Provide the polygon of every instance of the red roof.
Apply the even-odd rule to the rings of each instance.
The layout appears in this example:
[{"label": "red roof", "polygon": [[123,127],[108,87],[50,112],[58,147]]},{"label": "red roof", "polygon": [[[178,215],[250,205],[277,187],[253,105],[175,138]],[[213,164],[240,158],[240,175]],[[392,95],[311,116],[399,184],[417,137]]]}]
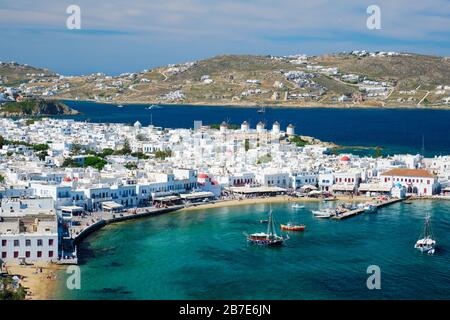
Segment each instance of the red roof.
[{"label": "red roof", "polygon": [[351,159],[347,156],[343,156],[343,158],[342,156],[340,160],[343,161],[350,161]]},{"label": "red roof", "polygon": [[415,169],[399,168],[395,168],[381,174],[383,176],[394,176],[415,177],[419,177],[432,178],[435,176],[426,170],[422,169]]},{"label": "red roof", "polygon": [[69,177],[65,177],[64,180],[64,182],[70,182],[73,180]]},{"label": "red roof", "polygon": [[208,175],[204,173],[202,173],[198,175],[198,178],[203,179],[207,179],[208,177]]}]

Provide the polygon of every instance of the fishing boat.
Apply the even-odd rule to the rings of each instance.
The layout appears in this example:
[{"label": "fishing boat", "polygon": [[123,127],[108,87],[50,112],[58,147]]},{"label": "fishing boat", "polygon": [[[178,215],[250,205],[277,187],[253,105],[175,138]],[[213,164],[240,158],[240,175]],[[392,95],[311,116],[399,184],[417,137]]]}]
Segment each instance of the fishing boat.
[{"label": "fishing boat", "polygon": [[293,204],[292,207],[292,209],[302,209],[306,207],[303,205],[297,204]]},{"label": "fishing boat", "polygon": [[304,231],[306,227],[305,225],[296,225],[289,222],[285,225],[286,224],[281,224],[280,226],[281,230],[290,231]]},{"label": "fishing boat", "polygon": [[416,249],[417,249],[423,253],[425,252],[429,254],[434,254],[435,250],[436,242],[433,238],[431,226],[431,219],[429,215],[427,215],[425,219],[424,229],[423,231],[422,238],[417,241],[414,247]]},{"label": "fishing boat", "polygon": [[118,105],[117,108],[123,108],[125,106],[121,105]]},{"label": "fishing boat", "polygon": [[260,220],[260,223],[265,224],[266,224],[270,221],[266,220]]},{"label": "fishing boat", "polygon": [[256,112],[261,113],[265,113],[265,107],[262,107]]},{"label": "fishing boat", "polygon": [[324,210],[312,211],[313,215],[318,218],[325,218],[323,219],[329,218],[336,215],[335,210],[330,209],[326,209]]},{"label": "fishing boat", "polygon": [[275,223],[274,223],[272,210],[271,207],[269,213],[268,226],[267,233],[264,232],[247,235],[247,241],[252,244],[262,245],[267,246],[281,246],[285,240],[289,238],[284,238],[276,234],[275,227]]}]

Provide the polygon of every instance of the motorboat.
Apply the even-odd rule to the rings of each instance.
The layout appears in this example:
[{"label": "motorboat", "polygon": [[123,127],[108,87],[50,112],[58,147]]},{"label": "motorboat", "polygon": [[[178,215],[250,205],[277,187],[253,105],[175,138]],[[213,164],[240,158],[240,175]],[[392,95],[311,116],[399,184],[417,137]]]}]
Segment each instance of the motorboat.
[{"label": "motorboat", "polygon": [[290,231],[304,231],[306,227],[306,226],[302,224],[303,225],[296,225],[292,223],[288,222],[290,223],[285,224],[281,224],[280,226],[281,230]]}]

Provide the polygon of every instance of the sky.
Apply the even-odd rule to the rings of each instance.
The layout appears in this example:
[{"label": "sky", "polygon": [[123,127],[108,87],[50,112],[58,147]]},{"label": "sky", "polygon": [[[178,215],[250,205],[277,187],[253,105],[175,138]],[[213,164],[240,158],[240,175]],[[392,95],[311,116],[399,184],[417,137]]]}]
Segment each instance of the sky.
[{"label": "sky", "polygon": [[[164,65],[202,59],[223,54],[269,54],[276,55],[303,54],[314,55],[355,50],[388,51],[401,51],[446,56],[450,56],[450,0],[244,0],[70,0],[0,0],[0,61],[12,61],[48,68],[60,74],[77,75],[99,72],[114,75],[124,72],[132,72]],[[77,5],[80,9],[81,29],[67,29],[66,22],[70,15],[66,11],[70,5]],[[366,11],[370,5],[377,5],[380,9],[381,29],[371,29],[367,28],[367,20],[371,14]]]}]

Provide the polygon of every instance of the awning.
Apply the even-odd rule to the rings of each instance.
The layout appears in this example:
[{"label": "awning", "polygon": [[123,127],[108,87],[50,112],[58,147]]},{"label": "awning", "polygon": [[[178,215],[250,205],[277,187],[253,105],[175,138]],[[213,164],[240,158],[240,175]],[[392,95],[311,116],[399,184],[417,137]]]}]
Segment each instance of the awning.
[{"label": "awning", "polygon": [[361,184],[359,188],[357,189],[361,192],[390,192],[391,188],[391,187],[383,185],[377,184]]},{"label": "awning", "polygon": [[102,202],[102,209],[105,210],[114,210],[123,209],[123,205],[117,203],[112,201],[105,201],[107,202]]},{"label": "awning", "polygon": [[75,212],[79,212],[84,210],[84,208],[77,206],[62,206],[61,205],[60,210],[66,212],[71,212],[71,213]]},{"label": "awning", "polygon": [[180,197],[183,199],[189,199],[206,198],[212,197],[215,195],[211,192],[192,192],[194,193],[184,194],[180,194]]},{"label": "awning", "polygon": [[340,184],[342,185],[337,184],[339,185],[334,185],[331,187],[332,191],[354,191],[355,187],[354,185],[346,185]]},{"label": "awning", "polygon": [[167,202],[172,201],[178,200],[181,199],[177,196],[166,196],[164,197],[157,197],[152,199],[155,201]]},{"label": "awning", "polygon": [[245,194],[260,193],[271,193],[284,192],[287,190],[279,187],[231,187],[230,190],[235,193]]}]

